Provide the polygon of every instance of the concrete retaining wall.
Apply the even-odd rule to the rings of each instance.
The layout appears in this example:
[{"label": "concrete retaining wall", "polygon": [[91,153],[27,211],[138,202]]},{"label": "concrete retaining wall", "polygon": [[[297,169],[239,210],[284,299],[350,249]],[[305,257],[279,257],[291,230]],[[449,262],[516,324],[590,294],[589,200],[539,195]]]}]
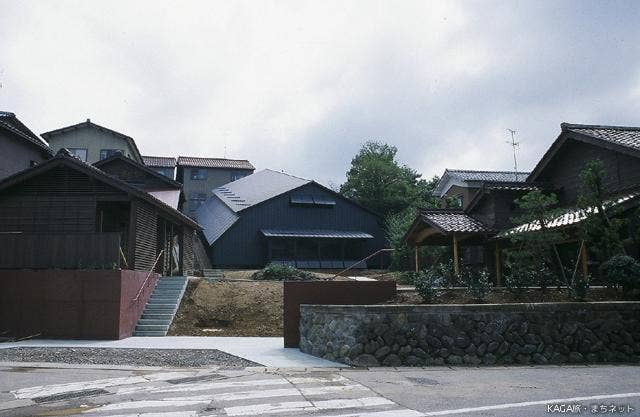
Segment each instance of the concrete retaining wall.
[{"label": "concrete retaining wall", "polygon": [[597,302],[593,303],[558,303],[483,305],[349,306],[327,305],[301,305],[300,350],[316,356],[358,366],[398,366],[528,364],[604,362],[640,362],[640,302]]}]

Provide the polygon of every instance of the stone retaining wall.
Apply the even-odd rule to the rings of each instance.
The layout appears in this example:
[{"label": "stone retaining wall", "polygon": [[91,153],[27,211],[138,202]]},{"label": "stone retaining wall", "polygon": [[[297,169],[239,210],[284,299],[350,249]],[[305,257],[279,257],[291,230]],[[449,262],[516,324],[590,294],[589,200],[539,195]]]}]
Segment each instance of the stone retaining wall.
[{"label": "stone retaining wall", "polygon": [[443,365],[548,364],[598,362],[640,362],[640,302],[598,302],[594,303],[559,303],[484,305],[426,305],[404,306],[379,305],[367,306],[301,305],[300,348],[303,352],[327,359],[360,366],[416,366]]}]

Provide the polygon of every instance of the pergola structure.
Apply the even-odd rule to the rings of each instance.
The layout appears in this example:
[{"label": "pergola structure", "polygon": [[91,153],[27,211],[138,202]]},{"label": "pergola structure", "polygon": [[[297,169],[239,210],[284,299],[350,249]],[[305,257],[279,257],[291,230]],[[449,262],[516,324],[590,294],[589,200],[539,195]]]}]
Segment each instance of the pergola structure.
[{"label": "pergola structure", "polygon": [[[415,247],[415,267],[418,272],[420,268],[418,246],[451,246],[454,270],[457,275],[460,271],[460,246],[467,245],[486,245],[488,240],[497,233],[489,229],[480,221],[461,210],[453,209],[423,209],[418,214],[405,236],[404,241]],[[499,250],[496,250],[496,276],[499,285],[501,280]]]}]

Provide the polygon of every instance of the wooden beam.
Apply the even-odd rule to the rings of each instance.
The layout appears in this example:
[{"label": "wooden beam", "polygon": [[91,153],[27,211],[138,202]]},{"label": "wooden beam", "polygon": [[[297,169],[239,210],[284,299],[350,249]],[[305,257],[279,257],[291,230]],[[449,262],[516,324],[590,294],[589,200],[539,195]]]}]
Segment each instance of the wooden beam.
[{"label": "wooden beam", "polygon": [[419,259],[418,246],[415,246],[414,250],[415,256],[415,272],[419,272],[420,265],[419,264]]},{"label": "wooden beam", "polygon": [[459,256],[457,235],[454,232],[453,237],[453,244],[454,272],[457,276],[460,273]]},{"label": "wooden beam", "polygon": [[496,281],[496,285],[498,286],[502,286],[502,269],[501,250],[499,241],[496,241],[495,248],[495,253]]},{"label": "wooden beam", "polygon": [[581,254],[580,252],[582,271],[583,277],[586,279],[588,276],[589,271],[588,270],[588,253],[586,243],[583,242],[582,246],[581,247]]}]

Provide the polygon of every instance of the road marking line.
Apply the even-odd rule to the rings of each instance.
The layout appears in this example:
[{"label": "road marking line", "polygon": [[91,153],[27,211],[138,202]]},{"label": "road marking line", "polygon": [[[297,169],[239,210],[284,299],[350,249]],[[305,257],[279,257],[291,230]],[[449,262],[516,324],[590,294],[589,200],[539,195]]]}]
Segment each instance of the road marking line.
[{"label": "road marking line", "polygon": [[289,382],[281,378],[269,378],[271,379],[266,379],[243,381],[219,382],[186,384],[168,386],[164,385],[160,386],[129,387],[119,388],[116,392],[117,395],[141,392],[155,392],[159,393],[174,392],[185,392],[209,390],[244,387],[282,385],[289,385]]},{"label": "road marking line", "polygon": [[111,387],[121,385],[126,385],[173,379],[178,375],[185,376],[184,373],[170,372],[172,373],[162,373],[139,376],[114,378],[98,380],[40,386],[24,388],[12,391],[10,392],[18,399],[27,399],[71,392]]},{"label": "road marking line", "polygon": [[197,396],[181,397],[165,398],[165,400],[181,401],[182,400],[203,400],[208,399],[211,401],[232,401],[262,398],[271,398],[287,396],[314,395],[318,395],[329,394],[337,392],[354,391],[367,391],[370,389],[361,385],[348,385],[344,386],[331,386],[323,387],[297,388],[288,388],[265,390],[244,391],[227,393],[209,394]]},{"label": "road marking line", "polygon": [[178,412],[170,412],[148,413],[122,414],[116,415],[109,415],[104,417],[197,417],[197,411],[180,411]]},{"label": "road marking line", "polygon": [[336,414],[328,415],[318,415],[314,417],[421,417],[424,415],[417,411],[412,410],[408,409],[400,409],[398,410],[391,410],[385,411],[371,412],[344,414],[334,415]]},{"label": "road marking line", "polygon": [[277,404],[260,404],[245,406],[228,407],[224,409],[228,416],[256,415],[307,411],[328,410],[333,409],[374,406],[383,405],[395,405],[395,403],[383,397],[368,397],[356,399],[342,399],[308,402],[310,401],[285,402]]},{"label": "road marking line", "polygon": [[436,416],[458,414],[483,411],[503,409],[527,407],[537,405],[542,405],[562,403],[573,403],[583,401],[601,400],[621,398],[640,397],[640,392],[634,392],[632,393],[613,394],[582,397],[577,397],[558,399],[551,399],[539,401],[535,401],[494,405],[490,406],[474,407],[433,412],[427,412],[421,414],[424,416]]},{"label": "road marking line", "polygon": [[86,411],[86,413],[101,412],[137,408],[150,408],[161,407],[165,408],[197,405],[210,403],[210,400],[183,400],[179,401],[151,400],[140,400],[138,401],[129,401],[118,403],[112,403]]}]

